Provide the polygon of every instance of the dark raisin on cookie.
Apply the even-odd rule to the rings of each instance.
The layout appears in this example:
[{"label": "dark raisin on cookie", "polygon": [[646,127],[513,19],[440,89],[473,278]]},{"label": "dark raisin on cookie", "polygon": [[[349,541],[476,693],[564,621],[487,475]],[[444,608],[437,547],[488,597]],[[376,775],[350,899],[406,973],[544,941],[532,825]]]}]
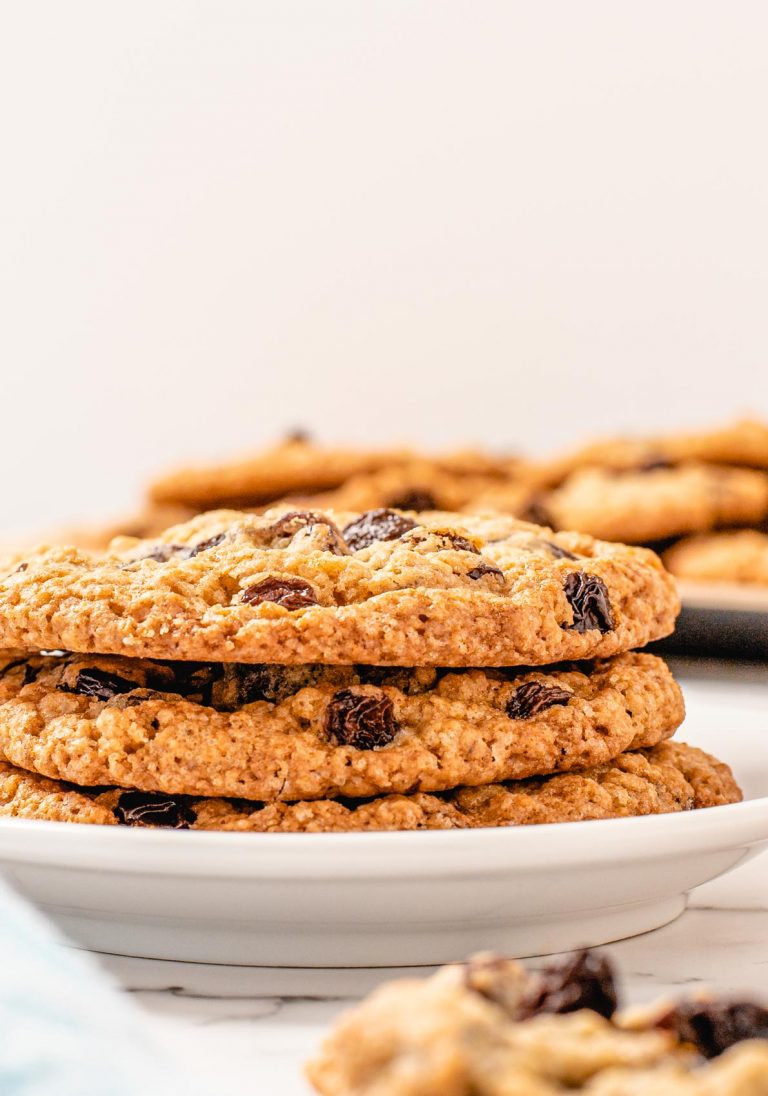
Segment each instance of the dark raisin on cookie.
[{"label": "dark raisin on cookie", "polygon": [[483,561],[467,572],[467,577],[473,580],[477,580],[487,575],[492,575],[503,579],[503,572],[500,568]]},{"label": "dark raisin on cookie", "polygon": [[336,692],[327,708],[325,724],[328,735],[340,745],[349,745],[359,749],[374,749],[391,743],[400,729],[395,716],[392,701],[385,694],[375,695],[357,692],[352,689],[341,689]]},{"label": "dark raisin on cookie", "polygon": [[274,703],[280,703],[303,688],[316,684],[323,672],[323,667],[317,665],[235,664],[227,668],[234,678],[236,707],[262,700]]},{"label": "dark raisin on cookie", "polygon": [[128,693],[140,687],[136,682],[96,668],[79,671],[73,686],[62,683],[57,686],[58,690],[63,692],[90,697],[103,701],[107,701],[118,695]]},{"label": "dark raisin on cookie", "polygon": [[189,547],[183,545],[169,544],[157,544],[147,551],[129,561],[131,563],[140,562],[146,560],[152,560],[162,563],[168,562],[172,559],[188,559],[192,551]]},{"label": "dark raisin on cookie", "polygon": [[418,527],[416,529],[409,531],[405,538],[408,544],[417,545],[425,544],[428,551],[465,551],[476,555],[480,554],[479,548],[464,536],[449,530]]},{"label": "dark raisin on cookie", "polygon": [[15,570],[13,573],[16,574],[25,572],[28,568],[29,565],[28,562],[22,562]]},{"label": "dark raisin on cookie", "polygon": [[193,558],[199,554],[218,546],[227,539],[226,533],[220,533],[191,546],[174,544],[157,544],[147,551],[133,558],[130,563],[140,562],[146,560],[152,560],[163,563],[173,560],[185,560]]},{"label": "dark raisin on cookie", "polygon": [[512,719],[517,720],[527,719],[554,706],[567,705],[574,694],[558,686],[547,685],[537,681],[532,681],[519,686],[507,703],[506,708],[507,715]]},{"label": "dark raisin on cookie", "polygon": [[188,829],[196,820],[197,814],[185,798],[168,796],[164,794],[139,791],[126,791],[121,794],[113,812],[120,824],[130,826],[147,826],[177,829]]},{"label": "dark raisin on cookie", "polygon": [[660,1027],[673,1031],[681,1042],[692,1044],[704,1058],[714,1058],[738,1042],[750,1039],[768,1039],[768,1009],[756,1003],[700,1000],[691,1000],[678,1002],[659,1022]]},{"label": "dark raisin on cookie", "polygon": [[26,685],[34,683],[42,670],[44,666],[40,665],[34,665],[28,662],[24,668],[23,685]]},{"label": "dark raisin on cookie", "polygon": [[404,515],[385,508],[366,512],[345,527],[343,531],[344,538],[351,551],[357,551],[368,547],[377,541],[387,541],[397,539],[410,530],[416,527],[417,523]]},{"label": "dark raisin on cookie", "polygon": [[541,971],[533,975],[519,1005],[519,1019],[525,1019],[541,1013],[568,1013],[588,1008],[608,1019],[612,1017],[618,1006],[618,995],[613,967],[608,958],[600,953],[589,949],[582,949],[543,967]]},{"label": "dark raisin on cookie", "polygon": [[565,548],[548,540],[542,540],[542,543],[555,559],[577,560],[579,558],[576,554]]},{"label": "dark raisin on cookie", "polygon": [[425,489],[415,487],[404,490],[389,500],[388,505],[394,509],[413,511],[427,511],[439,509],[439,505],[433,494]]},{"label": "dark raisin on cookie", "polygon": [[565,629],[582,633],[594,629],[606,633],[614,629],[614,620],[608,592],[604,582],[596,575],[576,571],[568,573],[564,582],[564,592],[567,600],[573,611],[573,623],[561,626]]},{"label": "dark raisin on cookie", "polygon": [[446,546],[454,550],[469,552],[473,554],[479,554],[479,548],[465,537],[455,533],[447,532],[439,532],[438,536],[447,543]]},{"label": "dark raisin on cookie", "polygon": [[242,592],[241,601],[248,604],[257,604],[265,602],[272,602],[292,611],[318,605],[318,601],[313,587],[307,582],[301,579],[292,577],[269,577],[255,584],[248,587]]},{"label": "dark raisin on cookie", "polygon": [[192,558],[203,552],[207,551],[222,544],[227,538],[227,534],[222,532],[194,545],[189,549],[187,558]]},{"label": "dark raisin on cookie", "polygon": [[326,515],[312,511],[291,511],[283,515],[272,524],[267,531],[273,547],[281,540],[288,541],[301,531],[306,530],[311,533],[317,526],[321,527],[325,534],[324,549],[338,555],[342,555],[348,552],[347,545],[338,528]]}]

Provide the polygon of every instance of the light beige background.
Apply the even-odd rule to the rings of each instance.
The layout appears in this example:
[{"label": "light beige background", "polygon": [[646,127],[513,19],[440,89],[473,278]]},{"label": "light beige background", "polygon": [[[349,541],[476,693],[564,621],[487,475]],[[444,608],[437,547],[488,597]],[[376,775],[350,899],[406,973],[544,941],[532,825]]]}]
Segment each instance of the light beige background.
[{"label": "light beige background", "polygon": [[465,440],[538,448],[564,444],[591,432],[705,421],[753,407],[768,415],[766,272],[768,245],[768,156],[766,140],[768,6],[760,2],[500,2],[476,0],[192,0],[5,1],[0,8],[0,219],[0,360],[3,372],[3,524],[32,525],[124,506],[148,471],[175,458],[236,450],[303,423],[327,438]]}]

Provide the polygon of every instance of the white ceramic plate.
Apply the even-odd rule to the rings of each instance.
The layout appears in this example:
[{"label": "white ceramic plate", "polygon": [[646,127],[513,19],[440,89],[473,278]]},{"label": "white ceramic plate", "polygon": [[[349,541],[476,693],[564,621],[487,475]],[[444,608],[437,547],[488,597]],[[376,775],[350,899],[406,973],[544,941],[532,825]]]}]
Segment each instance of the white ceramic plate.
[{"label": "white ceramic plate", "polygon": [[751,705],[735,685],[725,691],[692,681],[684,738],[717,752],[733,764],[748,797],[742,804],[677,815],[477,831],[323,835],[246,835],[90,827],[10,820],[0,822],[0,865],[19,889],[52,915],[72,938],[94,949],[131,955],[219,963],[298,966],[363,966],[441,963],[487,947],[515,955],[540,954],[586,944],[599,944],[661,926],[683,911],[686,892],[742,863],[768,841],[768,753],[765,749],[765,702],[759,694]]}]

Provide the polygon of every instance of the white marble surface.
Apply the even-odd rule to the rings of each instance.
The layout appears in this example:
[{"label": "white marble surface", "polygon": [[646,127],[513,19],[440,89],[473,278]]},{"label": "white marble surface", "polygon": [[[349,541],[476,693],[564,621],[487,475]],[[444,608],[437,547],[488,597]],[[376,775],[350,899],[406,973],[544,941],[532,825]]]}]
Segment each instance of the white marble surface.
[{"label": "white marble surface", "polygon": [[[187,1069],[202,1085],[203,1091],[222,1092],[235,1083],[240,1090],[287,1096],[307,1096],[310,1090],[301,1077],[302,1063],[312,1054],[334,1016],[381,981],[398,975],[394,970],[311,971],[221,967],[142,960],[108,956],[100,960],[152,1020],[158,1039],[178,1061],[180,1073]],[[766,996],[768,920],[767,858],[765,854],[728,876],[696,891],[685,914],[673,924],[649,934],[610,946],[609,950],[621,967],[627,997],[638,1002],[704,982],[722,989],[757,991]]]},{"label": "white marble surface", "polygon": [[[231,1085],[283,1096],[306,1096],[309,1090],[302,1078],[302,1064],[313,1052],[334,1016],[383,980],[398,975],[394,970],[299,970],[209,966],[103,956],[99,960],[150,1019],[159,1040],[178,1064],[180,1079],[187,1071],[198,1079],[204,1092],[221,1092]],[[766,992],[768,921],[768,858],[764,854],[738,870],[693,892],[684,916],[662,929],[609,947],[621,969],[628,999],[639,1001],[704,982],[720,989]],[[727,735],[737,730],[741,712],[765,711],[768,723],[768,666],[731,667],[697,661],[675,665],[690,702],[691,718],[704,718],[711,700],[718,711],[733,711],[733,725],[724,728],[723,755],[727,758]]]}]

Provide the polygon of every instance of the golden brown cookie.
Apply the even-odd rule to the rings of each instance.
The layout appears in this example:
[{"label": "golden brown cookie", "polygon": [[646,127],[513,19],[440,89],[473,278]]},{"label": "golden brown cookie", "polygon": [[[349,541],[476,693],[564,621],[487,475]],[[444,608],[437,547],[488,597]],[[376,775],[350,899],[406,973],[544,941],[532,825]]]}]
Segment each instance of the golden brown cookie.
[{"label": "golden brown cookie", "polygon": [[[415,462],[425,465],[434,473],[457,478],[464,476],[503,476],[516,465],[515,459],[497,456],[477,450],[460,450],[433,458],[422,458],[408,448],[375,449],[330,447],[316,444],[301,434],[253,455],[223,463],[183,468],[157,479],[150,487],[150,496],[155,502],[181,504],[198,510],[229,506],[246,509],[260,506],[285,496],[307,496],[339,487],[352,477],[369,474]],[[358,508],[357,502],[342,502],[338,508]],[[359,509],[378,504],[363,503]]]},{"label": "golden brown cookie", "polygon": [[710,430],[662,434],[638,438],[613,438],[597,441],[555,458],[538,462],[530,469],[530,473],[542,486],[559,484],[574,471],[587,467],[597,467],[616,470],[637,470],[692,461],[708,463],[768,469],[768,424],[755,419],[744,419]]},{"label": "golden brown cookie", "polygon": [[585,469],[573,474],[558,488],[539,498],[540,514],[555,528],[577,528],[599,538],[634,543],[652,542],[684,534],[737,524],[758,522],[768,515],[768,474],[756,470],[692,463],[666,468],[656,468],[645,471],[612,472],[597,468]]},{"label": "golden brown cookie", "polygon": [[563,1096],[577,1092],[592,1096],[766,1096],[768,1080],[768,1009],[752,1001],[721,1000],[705,994],[646,1008],[643,1022],[617,1010],[618,991],[609,960],[596,952],[582,951],[548,962],[539,973],[528,973],[517,963],[492,954],[477,956],[465,966],[444,967],[428,979],[407,978],[380,986],[362,1003],[342,1016],[306,1073],[321,1096],[518,1096]]},{"label": "golden brown cookie", "polygon": [[[444,466],[442,462],[419,459],[392,465],[375,472],[352,477],[336,490],[300,500],[283,500],[286,505],[310,505],[315,509],[354,510],[362,511],[385,507],[410,511],[457,511],[471,506],[473,511],[497,509],[512,513],[526,508],[535,492],[528,481],[510,474],[501,476],[493,469],[484,472]],[[502,496],[508,505],[498,507],[494,501],[497,496]],[[517,506],[510,505],[515,499]]]},{"label": "golden brown cookie", "polygon": [[408,514],[383,509],[366,513],[269,512],[261,517],[229,511],[210,512],[148,541],[118,540],[102,558],[64,547],[33,556],[0,578],[0,647],[55,649],[145,657],[251,662],[450,666],[531,665],[612,655],[669,634],[680,606],[673,581],[655,554],[574,534],[555,534],[502,515]]},{"label": "golden brown cookie", "polygon": [[745,529],[690,537],[680,541],[664,552],[664,561],[669,570],[679,578],[698,581],[749,584],[768,586],[768,534],[757,530]]},{"label": "golden brown cookie", "polygon": [[654,746],[674,732],[684,717],[682,694],[665,664],[655,656],[632,652],[604,662],[536,671],[456,670],[230,664],[165,663],[105,656],[15,656],[0,664],[0,753],[22,768],[87,786],[109,784],[174,794],[219,795],[273,801],[442,790],[605,764],[626,750]]},{"label": "golden brown cookie", "polygon": [[646,751],[628,752],[606,765],[579,772],[433,794],[389,795],[365,800],[335,799],[265,804],[243,799],[204,798],[116,788],[87,789],[27,772],[6,762],[0,764],[0,817],[21,817],[55,821],[258,832],[347,832],[384,830],[463,829],[602,819],[676,812],[737,802],[741,794],[729,768],[703,752],[685,744],[669,742]]}]

